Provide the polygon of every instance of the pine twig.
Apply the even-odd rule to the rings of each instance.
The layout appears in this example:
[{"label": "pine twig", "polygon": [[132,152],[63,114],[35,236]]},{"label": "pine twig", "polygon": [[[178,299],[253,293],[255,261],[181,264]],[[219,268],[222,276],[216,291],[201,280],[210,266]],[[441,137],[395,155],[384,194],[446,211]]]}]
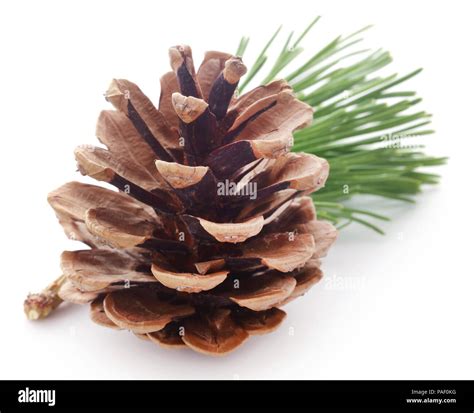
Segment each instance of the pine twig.
[{"label": "pine twig", "polygon": [[24,312],[29,320],[36,320],[45,318],[61,304],[63,300],[59,297],[58,292],[61,287],[66,280],[66,275],[61,275],[41,292],[33,294],[29,293],[24,302]]},{"label": "pine twig", "polygon": [[[320,218],[331,221],[341,228],[352,222],[360,223],[382,234],[381,228],[367,219],[389,220],[371,211],[350,208],[347,202],[355,196],[369,195],[406,202],[414,202],[414,196],[421,191],[422,185],[439,183],[439,175],[424,172],[425,167],[442,166],[448,158],[427,156],[421,151],[422,147],[405,144],[407,139],[432,134],[433,130],[425,128],[430,124],[431,115],[423,111],[412,111],[422,100],[412,91],[394,89],[420,73],[421,68],[401,77],[396,74],[378,77],[378,71],[392,62],[390,54],[383,50],[372,51],[354,47],[364,40],[360,36],[369,26],[347,36],[338,36],[318,50],[308,59],[292,71],[285,74],[285,70],[302,52],[301,42],[321,17],[316,17],[292,45],[293,32],[289,35],[269,72],[260,83],[265,84],[280,76],[288,81],[299,98],[313,107],[315,111],[313,124],[295,133],[295,144],[292,150],[317,154],[330,162],[331,172],[325,187],[312,196]],[[263,69],[268,60],[266,53],[281,30],[281,26],[264,47],[239,90],[243,90]],[[244,37],[238,51],[243,54],[249,43],[249,37]],[[350,58],[353,63],[341,65]]]}]

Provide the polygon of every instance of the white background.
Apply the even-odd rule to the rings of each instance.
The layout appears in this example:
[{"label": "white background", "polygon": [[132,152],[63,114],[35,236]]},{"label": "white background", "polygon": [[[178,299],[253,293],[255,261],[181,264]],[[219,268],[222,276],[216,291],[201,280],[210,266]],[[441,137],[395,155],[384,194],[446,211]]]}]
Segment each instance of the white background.
[{"label": "white background", "polygon": [[[0,379],[50,378],[245,379],[263,378],[392,379],[474,379],[474,364],[472,238],[473,95],[472,14],[468,2],[398,1],[244,1],[226,3],[218,1],[42,1],[2,1],[0,8],[0,39],[1,239],[0,313],[2,329],[0,344]],[[72,148],[81,143],[95,143],[95,122],[100,110],[109,107],[102,95],[113,77],[132,79],[156,102],[159,95],[159,75],[169,70],[167,48],[178,43],[192,44],[197,64],[206,48],[234,52],[241,34],[251,36],[249,60],[281,22],[288,29],[301,30],[313,16],[320,14],[324,17],[304,43],[311,51],[338,34],[347,34],[368,24],[376,24],[366,36],[367,46],[388,48],[395,58],[391,71],[406,72],[421,66],[426,70],[409,84],[424,98],[424,108],[432,113],[437,134],[427,138],[428,153],[451,156],[449,164],[438,171],[444,176],[440,186],[427,189],[414,206],[388,202],[376,202],[378,210],[393,215],[394,219],[384,227],[388,235],[383,237],[356,225],[346,228],[323,265],[327,278],[304,297],[287,306],[288,316],[283,326],[274,334],[255,338],[226,358],[208,358],[189,351],[168,351],[142,341],[127,332],[115,332],[89,322],[87,307],[63,306],[49,319],[35,323],[26,321],[21,307],[26,292],[39,290],[59,274],[59,255],[62,250],[81,247],[66,239],[46,199],[46,194],[68,180],[83,180],[75,170]]]}]

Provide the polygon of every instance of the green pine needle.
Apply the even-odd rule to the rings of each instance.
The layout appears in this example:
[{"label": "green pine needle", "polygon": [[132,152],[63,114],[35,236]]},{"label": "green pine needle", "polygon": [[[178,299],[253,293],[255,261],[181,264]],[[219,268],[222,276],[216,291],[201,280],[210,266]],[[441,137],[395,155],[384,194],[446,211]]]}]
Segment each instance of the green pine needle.
[{"label": "green pine needle", "polygon": [[[268,73],[259,84],[265,84],[279,77],[285,78],[293,88],[299,99],[311,105],[315,111],[312,125],[295,133],[294,151],[302,151],[315,154],[328,160],[331,168],[330,176],[324,188],[312,195],[319,217],[334,223],[340,229],[352,222],[357,222],[383,234],[383,232],[372,220],[386,221],[390,218],[369,211],[351,208],[347,202],[355,195],[369,195],[406,202],[414,202],[413,197],[421,191],[422,184],[438,184],[439,175],[425,172],[423,168],[443,165],[447,159],[428,156],[421,151],[422,146],[409,143],[410,139],[432,134],[433,130],[424,128],[430,124],[431,114],[413,110],[421,101],[413,91],[398,90],[394,88],[420,73],[420,68],[404,76],[397,75],[379,76],[377,72],[392,62],[390,54],[385,51],[354,48],[363,40],[359,35],[371,26],[366,27],[345,37],[339,36],[317,51],[308,59],[290,72],[284,73],[303,51],[300,43],[319,20],[318,15],[292,44],[294,33],[290,33]],[[263,48],[239,88],[240,93],[262,70],[268,61],[267,52],[281,32],[281,25]],[[249,43],[249,37],[242,37],[236,54],[242,56]],[[340,64],[348,59],[352,62],[345,66]]]}]

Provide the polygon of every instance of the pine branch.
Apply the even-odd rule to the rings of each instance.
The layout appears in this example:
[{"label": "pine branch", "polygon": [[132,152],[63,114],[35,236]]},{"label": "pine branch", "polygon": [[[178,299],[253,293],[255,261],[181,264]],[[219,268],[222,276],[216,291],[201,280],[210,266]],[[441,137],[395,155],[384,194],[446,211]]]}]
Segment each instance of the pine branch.
[{"label": "pine branch", "polygon": [[[265,84],[279,77],[285,78],[293,88],[299,98],[315,109],[313,125],[295,133],[294,151],[313,153],[325,158],[329,161],[331,168],[330,176],[324,188],[312,195],[320,218],[331,221],[341,228],[352,222],[360,223],[382,234],[384,232],[371,221],[390,219],[370,211],[350,208],[347,202],[355,196],[368,195],[414,203],[414,196],[421,191],[422,184],[438,184],[439,175],[424,172],[424,168],[442,165],[448,158],[427,156],[421,150],[423,146],[406,144],[410,139],[432,134],[433,130],[427,128],[431,115],[423,111],[412,110],[421,102],[415,92],[393,89],[421,72],[421,68],[401,77],[397,74],[379,76],[377,72],[392,62],[390,54],[381,50],[373,51],[354,47],[363,40],[359,35],[371,26],[366,27],[346,37],[338,36],[316,52],[294,70],[285,74],[285,70],[302,52],[301,42],[321,17],[316,17],[293,44],[293,31],[288,37],[268,73],[260,83]],[[267,42],[239,88],[240,93],[263,70],[268,60],[267,52],[281,31],[281,26]],[[236,54],[242,56],[249,43],[249,38],[243,37]],[[348,59],[351,63],[343,65]]]}]

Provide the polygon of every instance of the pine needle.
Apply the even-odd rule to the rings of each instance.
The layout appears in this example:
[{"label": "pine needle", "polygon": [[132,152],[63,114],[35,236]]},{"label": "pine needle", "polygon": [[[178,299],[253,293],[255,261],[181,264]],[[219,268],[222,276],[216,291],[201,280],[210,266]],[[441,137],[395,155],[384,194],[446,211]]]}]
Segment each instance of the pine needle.
[{"label": "pine needle", "polygon": [[[313,124],[295,133],[295,143],[293,150],[317,154],[330,162],[331,172],[325,187],[312,196],[320,218],[330,221],[342,228],[355,221],[382,234],[382,230],[372,220],[385,221],[389,218],[370,211],[350,208],[347,202],[355,196],[367,195],[413,203],[415,195],[421,191],[422,185],[439,183],[439,175],[424,172],[424,168],[443,165],[448,158],[428,156],[421,151],[422,146],[406,143],[411,139],[431,135],[434,131],[425,127],[430,124],[430,113],[412,110],[421,102],[414,91],[393,89],[420,73],[421,68],[403,76],[396,74],[380,77],[377,72],[392,62],[390,54],[382,50],[372,51],[355,47],[363,40],[360,36],[369,26],[347,36],[338,36],[318,50],[308,59],[291,72],[285,74],[285,70],[304,51],[300,44],[319,20],[318,15],[292,44],[294,32],[289,34],[268,73],[259,84],[265,84],[279,77],[285,78],[297,94],[298,98],[312,106],[315,111]],[[240,87],[240,92],[261,72],[268,62],[267,53],[281,30],[281,25],[263,48]],[[249,37],[243,37],[236,53],[242,56],[249,43]],[[344,66],[340,63],[352,58],[352,63]]]}]

